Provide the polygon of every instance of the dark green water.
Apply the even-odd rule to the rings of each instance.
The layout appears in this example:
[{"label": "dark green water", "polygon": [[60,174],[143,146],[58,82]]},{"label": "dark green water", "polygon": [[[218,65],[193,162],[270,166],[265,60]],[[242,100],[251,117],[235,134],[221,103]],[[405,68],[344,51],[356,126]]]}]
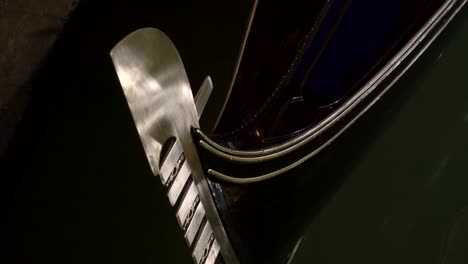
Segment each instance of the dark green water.
[{"label": "dark green water", "polygon": [[[361,156],[350,172],[342,186],[313,220],[292,263],[468,263],[468,51],[468,20],[466,11],[458,17],[415,67],[420,67],[411,71],[378,103],[385,106],[387,99],[399,90],[412,89],[411,93],[400,108],[388,107],[391,117],[379,131],[377,137]],[[366,123],[366,115],[360,123]],[[372,123],[367,126],[372,130]],[[307,201],[302,206],[307,207]]]},{"label": "dark green water", "polygon": [[[212,74],[215,86],[226,87],[229,83],[249,9],[249,3],[206,1],[202,3],[188,3],[184,1],[87,1],[83,0],[72,17],[39,77],[33,85],[31,100],[2,165],[0,191],[0,240],[3,252],[0,256],[0,263],[191,263],[192,259],[175,217],[175,210],[170,207],[159,178],[153,176],[149,168],[129,111],[112,65],[109,53],[113,46],[130,32],[143,27],[157,27],[167,33],[175,43],[182,57],[194,90],[198,89],[207,74]],[[223,101],[213,101],[209,104],[218,109]],[[208,119],[217,117],[208,111],[203,115]],[[217,89],[214,95],[222,97],[223,90]]]},{"label": "dark green water", "polygon": [[[201,123],[209,128],[222,102],[223,90],[216,88],[228,86],[249,5],[228,5],[224,3],[188,6],[178,1],[162,6],[137,1],[132,4],[98,5],[94,8],[79,7],[79,18],[73,20],[56,52],[51,56],[50,67],[33,90],[33,97],[6,160],[7,173],[3,175],[2,196],[1,238],[6,252],[7,263],[191,263],[190,255],[158,178],[152,176],[110,61],[108,52],[117,41],[134,29],[149,26],[161,28],[171,36],[180,51],[195,91],[207,73],[212,74],[216,92]],[[370,113],[360,121],[361,129],[376,130],[371,142],[347,171],[346,180],[313,218],[293,263],[466,263],[468,259],[468,52],[468,22],[466,8],[464,12],[426,55],[376,107],[385,113],[379,119]],[[400,94],[401,90],[405,96],[395,104],[385,98]],[[307,208],[311,200],[295,206]]]}]

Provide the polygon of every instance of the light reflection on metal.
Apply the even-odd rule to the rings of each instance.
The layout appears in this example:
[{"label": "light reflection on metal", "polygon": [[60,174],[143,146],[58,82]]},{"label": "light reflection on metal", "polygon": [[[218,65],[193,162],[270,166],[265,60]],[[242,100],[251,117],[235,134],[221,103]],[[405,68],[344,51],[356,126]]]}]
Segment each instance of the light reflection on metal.
[{"label": "light reflection on metal", "polygon": [[166,185],[168,180],[171,176],[173,172],[174,168],[172,165],[177,163],[182,151],[180,144],[174,144],[169,151],[165,160],[161,167],[160,172],[160,176],[163,184]]},{"label": "light reflection on metal", "polygon": [[179,207],[177,214],[177,220],[179,221],[179,225],[185,230],[187,228],[184,228],[186,222],[192,218],[199,201],[198,192],[194,183],[192,181],[188,190],[185,194],[185,196],[182,200],[181,204]]},{"label": "light reflection on metal", "polygon": [[254,0],[250,13],[247,26],[244,34],[243,39],[237,59],[236,64],[228,91],[225,98],[222,108],[214,126],[215,127],[217,126],[219,122],[223,112],[226,107],[228,99],[232,91],[235,81],[237,74],[238,74],[243,55],[248,41],[251,30],[251,29],[256,12],[259,0]]},{"label": "light reflection on metal", "polygon": [[342,107],[344,112],[339,110],[313,128],[302,135],[295,138],[281,145],[266,149],[255,151],[240,151],[226,148],[209,139],[201,130],[195,131],[204,139],[199,141],[200,146],[208,150],[217,156],[230,161],[238,162],[240,167],[242,163],[256,163],[263,162],[274,159],[287,154],[301,147],[308,142],[327,129],[335,122],[340,120],[341,116],[346,114],[363,99],[369,95],[380,83],[398,68],[398,73],[386,87],[365,107],[349,122],[340,130],[318,147],[312,150],[308,154],[285,166],[280,169],[252,177],[242,178],[231,176],[213,169],[208,168],[207,173],[220,180],[237,184],[245,184],[258,182],[270,179],[286,172],[298,166],[318,153],[329,145],[358,119],[383,96],[388,89],[402,76],[430,45],[445,28],[448,24],[467,2],[467,0],[460,1],[454,0],[450,0],[445,3],[401,51],[370,81],[352,98]]},{"label": "light reflection on metal", "polygon": [[185,236],[187,243],[191,246],[199,228],[204,218],[205,213],[204,208],[200,203],[196,208],[195,213],[186,230],[185,231]]},{"label": "light reflection on metal", "polygon": [[195,246],[193,253],[194,259],[196,263],[204,263],[208,256],[209,252],[210,251],[214,241],[213,238],[213,233],[210,225],[209,222],[206,222],[200,235],[198,242]]},{"label": "light reflection on metal", "polygon": [[[447,0],[431,18],[400,51],[394,58],[387,63],[378,74],[377,74],[357,92],[340,107],[329,116],[313,127],[304,133],[281,144],[272,147],[256,150],[239,150],[227,148],[213,141],[200,130],[197,131],[204,140],[215,148],[214,154],[218,155],[223,158],[231,160],[238,160],[242,162],[257,162],[276,158],[287,154],[299,148],[315,138],[322,133],[349,112],[384,80],[390,72],[391,72],[405,59],[409,56],[412,52],[426,37],[428,33],[440,24],[440,20],[448,13],[453,17],[465,4],[467,0]],[[452,19],[450,18],[441,23],[446,24]],[[456,2],[457,4],[456,8],[453,8]],[[257,156],[262,156],[260,160]],[[226,155],[221,155],[222,152]]]},{"label": "light reflection on metal", "polygon": [[172,206],[176,205],[175,204],[182,192],[182,190],[187,182],[191,173],[190,169],[188,166],[187,162],[184,162],[184,163],[178,174],[177,174],[173,183],[169,188],[169,190],[168,194],[169,200]]},{"label": "light reflection on metal", "polygon": [[218,254],[220,249],[218,244],[216,240],[214,240],[209,253],[206,259],[205,264],[214,264],[216,261],[216,257]]},{"label": "light reflection on metal", "polygon": [[212,92],[213,88],[213,84],[210,76],[207,76],[201,86],[196,96],[195,97],[195,102],[198,115],[199,119],[202,115],[205,107]]},{"label": "light reflection on metal", "polygon": [[[179,208],[177,217],[181,226],[185,230],[188,243],[193,249],[193,257],[202,263],[212,263],[207,261],[216,260],[218,251],[222,254],[224,260],[228,263],[239,263],[230,244],[219,217],[204,174],[200,162],[191,134],[191,127],[199,128],[197,110],[185,70],[176,48],[167,36],[157,29],[147,28],[133,32],[116,45],[110,53],[118,76],[150,166],[154,175],[160,175],[163,185],[167,186],[169,199],[172,205],[180,204],[184,206]],[[162,147],[167,142],[174,141],[164,161],[160,164]],[[207,221],[200,236],[196,239],[196,234],[201,232],[200,225],[206,216]],[[213,244],[219,245],[219,250],[214,254],[209,255]],[[192,203],[185,212],[184,199],[190,199]],[[201,112],[207,99],[206,94],[203,101],[199,102]],[[193,198],[200,199],[201,203],[193,206]],[[185,221],[190,214],[194,211],[189,223]],[[191,181],[197,188],[188,188]],[[210,89],[209,81],[204,89]],[[199,254],[201,249],[208,254]]]}]

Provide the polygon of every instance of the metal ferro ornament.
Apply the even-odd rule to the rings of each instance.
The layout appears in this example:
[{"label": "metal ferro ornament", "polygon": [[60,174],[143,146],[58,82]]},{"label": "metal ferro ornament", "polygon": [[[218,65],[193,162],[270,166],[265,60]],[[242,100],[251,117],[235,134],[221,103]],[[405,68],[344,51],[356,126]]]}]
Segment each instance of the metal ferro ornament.
[{"label": "metal ferro ornament", "polygon": [[191,129],[200,127],[198,121],[212,89],[211,79],[207,77],[197,97],[197,105],[195,103],[183,63],[172,41],[162,31],[152,28],[144,28],[130,34],[116,45],[111,52],[112,60],[130,109],[150,166],[154,175],[159,175],[163,184],[167,189],[167,195],[172,206],[178,208],[176,217],[185,235],[186,242],[191,249],[193,258],[196,263],[207,264],[215,263],[220,252],[224,261],[228,263],[239,263],[231,246],[219,217],[204,174],[200,162],[191,134]]},{"label": "metal ferro ornament", "polygon": [[150,166],[154,175],[159,175],[171,205],[177,210],[176,218],[182,230],[195,262],[199,264],[224,263],[290,263],[302,239],[302,233],[307,226],[307,220],[315,205],[308,209],[298,205],[302,202],[320,200],[328,192],[322,183],[335,185],[333,181],[323,180],[318,176],[335,178],[333,171],[328,169],[337,166],[324,149],[330,150],[341,145],[334,142],[373,106],[413,65],[461,9],[468,0],[440,0],[431,4],[432,11],[424,15],[389,56],[340,104],[321,119],[309,125],[299,133],[276,144],[248,149],[235,147],[229,137],[204,134],[199,127],[199,120],[213,87],[211,80],[208,76],[194,99],[182,61],[173,43],[162,31],[151,28],[139,29],[126,37],[111,50],[112,59]]}]

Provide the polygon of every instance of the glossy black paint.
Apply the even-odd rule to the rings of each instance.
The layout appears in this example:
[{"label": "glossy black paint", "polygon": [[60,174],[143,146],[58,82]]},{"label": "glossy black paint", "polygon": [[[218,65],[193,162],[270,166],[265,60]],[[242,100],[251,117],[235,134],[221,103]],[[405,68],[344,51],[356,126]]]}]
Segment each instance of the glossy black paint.
[{"label": "glossy black paint", "polygon": [[[422,1],[398,1],[336,0],[320,6],[320,13],[313,11],[306,13],[296,12],[294,16],[306,18],[307,23],[288,25],[290,35],[301,34],[302,38],[293,38],[280,32],[273,32],[279,37],[288,39],[297,46],[285,45],[282,41],[272,42],[256,37],[263,34],[252,30],[248,45],[255,47],[262,45],[262,49],[257,49],[257,53],[245,53],[243,58],[246,62],[242,64],[218,130],[219,134],[212,137],[222,144],[228,142],[231,147],[238,149],[255,149],[276,145],[296,136],[324,119],[367,82],[391,58],[396,54],[442,4],[444,0]],[[271,46],[275,47],[279,45],[277,53],[261,56]],[[263,16],[254,17],[254,26],[261,25]],[[298,34],[294,27],[299,25],[309,29]],[[260,5],[260,12],[274,12],[270,10],[262,10]],[[302,11],[308,7],[297,5]],[[270,28],[270,25],[263,25],[263,28]],[[300,23],[297,19],[291,22]],[[272,62],[273,57],[277,62]],[[273,67],[275,71],[269,69]]]},{"label": "glossy black paint", "polygon": [[[275,178],[258,183],[246,184],[232,184],[210,177],[213,194],[217,198],[219,208],[228,231],[242,261],[246,263],[256,263],[264,261],[271,263],[286,263],[293,256],[295,247],[301,240],[309,223],[320,213],[321,209],[335,193],[359,163],[373,143],[381,135],[385,135],[386,123],[392,121],[398,113],[398,109],[403,108],[414,91],[411,84],[404,79],[396,84],[365,116],[320,153],[301,165]],[[205,169],[215,169],[234,177],[247,178],[253,177],[276,170],[299,158],[292,154],[267,162],[249,164],[220,158],[200,147],[200,153],[205,163]],[[429,54],[423,56],[411,69],[412,74],[420,74],[430,68],[443,50],[447,43],[443,40],[436,42],[435,46],[429,49]],[[372,100],[379,97],[379,89],[384,89],[393,82],[393,77],[400,75],[399,70],[387,75],[388,79],[377,88],[362,104],[350,116],[354,117],[360,111]],[[309,144],[304,147],[302,155],[312,151],[313,145]],[[404,68],[406,63],[411,63],[411,58],[398,64]],[[340,129],[333,127],[329,133],[336,133]],[[345,117],[341,122],[346,124],[351,121]],[[320,137],[315,140],[323,143]],[[320,244],[314,240],[314,245]],[[432,38],[430,33],[427,38]]]}]

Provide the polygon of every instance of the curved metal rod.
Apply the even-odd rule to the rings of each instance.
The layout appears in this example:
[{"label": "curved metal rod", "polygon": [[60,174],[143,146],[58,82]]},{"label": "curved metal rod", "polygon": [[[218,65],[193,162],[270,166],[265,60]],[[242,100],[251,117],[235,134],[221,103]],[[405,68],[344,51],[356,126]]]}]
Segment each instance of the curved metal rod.
[{"label": "curved metal rod", "polygon": [[[426,50],[435,39],[439,36],[442,31],[465,4],[468,0],[464,0],[463,2],[454,12],[428,41],[423,47],[408,64],[395,78],[379,95],[342,129],[323,144],[312,152],[293,163],[278,170],[255,177],[244,178],[240,178],[227,175],[209,168],[207,173],[218,179],[223,181],[238,184],[246,184],[259,182],[273,178],[290,170],[298,166],[321,151],[330,144],[365,113],[371,107],[390,89]],[[440,22],[441,18],[438,18],[436,22]]]},{"label": "curved metal rod", "polygon": [[[216,155],[222,158],[238,162],[255,163],[277,158],[289,153],[301,147],[315,138],[324,131],[328,129],[349,112],[382,82],[420,43],[426,36],[436,25],[444,15],[446,15],[453,6],[457,0],[448,0],[415,35],[405,47],[396,54],[390,62],[385,65],[381,71],[352,97],[334,112],[315,126],[303,134],[296,137],[279,145],[258,150],[243,151],[227,148],[213,141],[199,129],[195,130],[205,142],[213,147],[207,148],[207,144],[203,144],[202,146]],[[467,2],[464,0],[456,12]]]}]

